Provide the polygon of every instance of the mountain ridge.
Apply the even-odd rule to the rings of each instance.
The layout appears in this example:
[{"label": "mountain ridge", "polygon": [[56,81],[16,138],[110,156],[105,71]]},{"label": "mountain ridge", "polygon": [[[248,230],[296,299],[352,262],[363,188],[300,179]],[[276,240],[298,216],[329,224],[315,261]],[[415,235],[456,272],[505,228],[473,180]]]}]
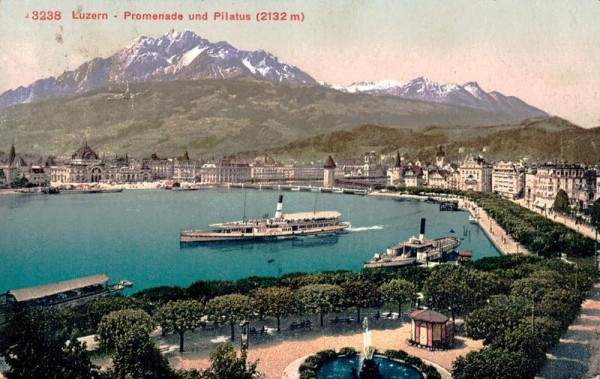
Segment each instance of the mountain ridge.
[{"label": "mountain ridge", "polygon": [[394,80],[387,80],[371,82],[358,82],[346,87],[334,86],[333,88],[352,93],[367,93],[379,96],[394,96],[402,98],[427,101],[436,103],[457,105],[521,117],[521,118],[548,117],[549,114],[526,103],[517,97],[504,95],[498,91],[485,92],[476,81],[470,81],[462,85],[454,83],[448,83],[441,85],[426,77],[422,76],[405,82]]},{"label": "mountain ridge", "polygon": [[6,91],[0,95],[0,107],[35,102],[81,94],[112,85],[140,82],[158,82],[162,81],[249,77],[261,80],[328,87],[351,93],[365,93],[378,96],[387,95],[439,104],[457,105],[496,113],[516,119],[547,117],[547,113],[529,105],[517,97],[504,95],[495,91],[488,93],[482,90],[476,82],[468,82],[461,86],[455,83],[441,85],[423,76],[407,82],[394,81],[364,82],[355,83],[347,87],[327,85],[316,80],[296,66],[280,62],[277,57],[261,49],[252,51],[239,50],[225,41],[211,42],[188,30],[178,32],[172,31],[155,38],[142,35],[136,38],[128,45],[106,58],[94,58],[58,76],[40,79],[29,85]]},{"label": "mountain ridge", "polygon": [[172,31],[156,38],[140,35],[129,45],[106,58],[95,58],[80,65],[74,70],[66,71],[60,76],[40,79],[27,86],[22,86],[0,94],[0,108],[16,104],[29,103],[55,98],[75,95],[116,84],[123,84],[133,82],[146,82],[230,78],[243,76],[274,81],[302,84],[317,84],[312,77],[298,68],[281,62],[273,55],[263,50],[250,51],[238,50],[225,41],[212,43],[185,29],[182,33]]}]

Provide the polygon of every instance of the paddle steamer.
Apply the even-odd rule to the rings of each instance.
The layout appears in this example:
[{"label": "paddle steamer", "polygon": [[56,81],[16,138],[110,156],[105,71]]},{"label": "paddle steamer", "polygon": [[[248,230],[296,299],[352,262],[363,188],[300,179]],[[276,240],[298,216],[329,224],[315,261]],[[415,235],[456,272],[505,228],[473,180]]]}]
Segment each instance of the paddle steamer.
[{"label": "paddle steamer", "polygon": [[348,228],[350,224],[339,220],[341,214],[336,211],[320,211],[283,214],[283,195],[280,195],[274,218],[251,219],[210,225],[211,230],[203,231],[190,230],[181,232],[180,240],[181,244],[194,243],[226,241],[267,240],[287,239],[308,236],[329,235],[338,233]]}]

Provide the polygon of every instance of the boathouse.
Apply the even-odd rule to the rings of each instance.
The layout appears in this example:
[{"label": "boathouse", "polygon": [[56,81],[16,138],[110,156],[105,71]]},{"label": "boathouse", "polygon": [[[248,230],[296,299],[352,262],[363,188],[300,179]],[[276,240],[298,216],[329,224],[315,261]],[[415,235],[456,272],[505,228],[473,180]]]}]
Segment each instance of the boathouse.
[{"label": "boathouse", "polygon": [[107,283],[109,279],[106,275],[100,274],[54,283],[18,289],[11,290],[0,296],[4,297],[4,303],[7,305],[19,305],[23,304],[31,306],[48,306],[83,301],[87,300],[108,294],[111,290]]},{"label": "boathouse", "polygon": [[416,310],[409,314],[412,326],[410,343],[422,347],[432,349],[447,349],[452,347],[454,334],[453,326],[446,315],[432,310],[426,309],[424,310]]}]

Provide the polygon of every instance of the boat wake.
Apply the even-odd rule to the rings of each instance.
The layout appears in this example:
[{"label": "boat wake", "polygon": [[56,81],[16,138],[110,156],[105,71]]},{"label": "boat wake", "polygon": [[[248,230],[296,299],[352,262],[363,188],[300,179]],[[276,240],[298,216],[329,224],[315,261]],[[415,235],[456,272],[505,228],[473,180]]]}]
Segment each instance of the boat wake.
[{"label": "boat wake", "polygon": [[358,227],[349,227],[347,230],[351,232],[359,232],[373,230],[380,230],[384,229],[384,226],[382,225],[374,225],[376,226]]}]

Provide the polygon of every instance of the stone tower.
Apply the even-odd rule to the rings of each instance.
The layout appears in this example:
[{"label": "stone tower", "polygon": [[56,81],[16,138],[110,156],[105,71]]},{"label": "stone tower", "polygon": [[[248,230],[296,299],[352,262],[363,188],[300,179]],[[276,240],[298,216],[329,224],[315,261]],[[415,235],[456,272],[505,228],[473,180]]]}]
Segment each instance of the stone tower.
[{"label": "stone tower", "polygon": [[336,165],[331,156],[332,155],[329,155],[324,164],[324,173],[323,186],[329,188],[330,188],[334,187],[335,183],[335,181],[334,177]]},{"label": "stone tower", "polygon": [[402,174],[402,169],[401,165],[402,161],[398,150],[396,157],[395,163],[391,170],[389,177],[389,185],[394,186],[399,185],[401,180]]}]

